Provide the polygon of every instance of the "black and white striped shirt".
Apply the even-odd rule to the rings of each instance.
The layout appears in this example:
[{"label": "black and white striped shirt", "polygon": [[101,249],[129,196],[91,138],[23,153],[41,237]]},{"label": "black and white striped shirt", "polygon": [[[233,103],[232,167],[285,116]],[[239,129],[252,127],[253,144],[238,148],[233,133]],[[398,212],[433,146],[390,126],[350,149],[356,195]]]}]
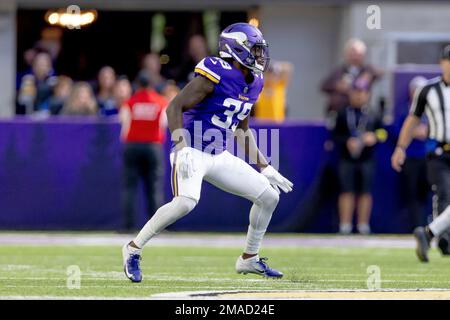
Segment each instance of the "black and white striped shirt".
[{"label": "black and white striped shirt", "polygon": [[450,84],[445,82],[440,76],[429,80],[425,86],[416,90],[412,103],[410,113],[420,118],[425,113],[428,119],[429,127],[429,138],[437,141],[440,143],[450,143]]}]

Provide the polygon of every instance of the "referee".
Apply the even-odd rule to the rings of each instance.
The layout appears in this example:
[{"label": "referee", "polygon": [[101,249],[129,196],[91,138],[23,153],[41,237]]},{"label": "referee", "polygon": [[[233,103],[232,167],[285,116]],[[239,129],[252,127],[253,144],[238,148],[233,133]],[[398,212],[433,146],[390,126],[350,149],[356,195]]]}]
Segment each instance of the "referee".
[{"label": "referee", "polygon": [[430,146],[427,156],[427,175],[434,192],[434,221],[425,227],[417,227],[414,232],[417,243],[416,253],[420,261],[428,263],[428,252],[431,240],[436,236],[438,240],[438,246],[443,255],[450,255],[450,229],[450,45],[447,45],[442,52],[440,63],[442,75],[428,81],[423,87],[416,90],[409,114],[402,127],[396,148],[391,159],[392,167],[399,172],[404,164],[406,156],[405,151],[412,141],[414,130],[420,123],[421,116],[425,113],[428,119],[429,127],[428,137]]}]

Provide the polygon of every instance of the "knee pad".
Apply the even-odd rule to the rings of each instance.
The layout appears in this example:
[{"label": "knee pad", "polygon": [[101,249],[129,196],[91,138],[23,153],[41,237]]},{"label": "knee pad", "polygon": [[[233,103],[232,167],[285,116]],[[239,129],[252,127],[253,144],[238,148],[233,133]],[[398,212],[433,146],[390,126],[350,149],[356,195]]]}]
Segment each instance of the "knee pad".
[{"label": "knee pad", "polygon": [[275,208],[279,201],[279,195],[275,189],[270,186],[258,197],[258,199],[254,202],[257,204],[266,207]]},{"label": "knee pad", "polygon": [[197,203],[195,200],[184,196],[178,196],[173,198],[172,202],[184,215],[188,213],[193,210]]}]

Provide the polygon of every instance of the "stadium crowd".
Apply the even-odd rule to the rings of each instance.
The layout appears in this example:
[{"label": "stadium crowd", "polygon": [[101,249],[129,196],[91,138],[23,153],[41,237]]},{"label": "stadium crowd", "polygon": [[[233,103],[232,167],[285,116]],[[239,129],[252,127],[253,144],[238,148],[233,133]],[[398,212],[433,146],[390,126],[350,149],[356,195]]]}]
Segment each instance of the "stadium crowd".
[{"label": "stadium crowd", "polygon": [[[37,52],[31,62],[30,70],[21,77],[17,91],[16,114],[34,114],[63,115],[106,116],[117,115],[121,106],[126,102],[137,89],[137,80],[130,80],[126,75],[118,75],[112,66],[102,66],[97,74],[97,78],[91,81],[77,81],[65,75],[57,75],[54,70],[51,55],[45,51]],[[143,59],[141,72],[148,73],[154,89],[169,101],[175,96],[179,89],[174,80],[167,80],[160,73],[161,68],[160,57],[155,53],[149,53]]]},{"label": "stadium crowd", "polygon": [[[205,38],[201,35],[195,34],[188,39],[186,53],[181,63],[169,67],[162,73],[162,62],[165,58],[154,52],[149,52],[139,59],[136,52],[136,59],[140,60],[140,69],[134,74],[123,75],[118,73],[114,65],[104,65],[99,68],[95,79],[81,80],[75,74],[72,78],[67,75],[58,73],[58,61],[62,45],[62,29],[47,27],[42,30],[40,39],[30,48],[23,52],[23,61],[26,65],[17,73],[16,86],[16,114],[65,115],[106,116],[117,115],[120,108],[138,88],[137,75],[142,72],[146,72],[151,80],[152,89],[170,101],[178,92],[193,76],[193,71],[196,64],[210,53]],[[81,63],[74,60],[76,64]]]}]

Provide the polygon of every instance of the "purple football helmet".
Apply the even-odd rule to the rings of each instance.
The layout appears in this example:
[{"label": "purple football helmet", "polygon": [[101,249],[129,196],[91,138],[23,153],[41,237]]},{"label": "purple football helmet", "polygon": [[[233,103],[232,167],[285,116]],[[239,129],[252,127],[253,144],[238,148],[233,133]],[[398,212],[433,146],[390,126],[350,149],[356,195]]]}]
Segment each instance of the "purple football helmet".
[{"label": "purple football helmet", "polygon": [[247,23],[235,23],[225,28],[220,35],[219,46],[219,56],[222,58],[232,58],[244,66],[258,73],[262,73],[267,69],[269,62],[269,56],[268,45],[259,29]]}]

